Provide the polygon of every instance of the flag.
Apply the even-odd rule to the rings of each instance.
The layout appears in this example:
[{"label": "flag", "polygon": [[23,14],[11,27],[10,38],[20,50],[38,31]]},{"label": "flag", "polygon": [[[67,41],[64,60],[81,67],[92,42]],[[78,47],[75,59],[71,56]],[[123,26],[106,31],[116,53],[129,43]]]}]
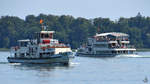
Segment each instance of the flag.
[{"label": "flag", "polygon": [[42,18],[40,21],[40,24],[44,23],[43,22]]}]

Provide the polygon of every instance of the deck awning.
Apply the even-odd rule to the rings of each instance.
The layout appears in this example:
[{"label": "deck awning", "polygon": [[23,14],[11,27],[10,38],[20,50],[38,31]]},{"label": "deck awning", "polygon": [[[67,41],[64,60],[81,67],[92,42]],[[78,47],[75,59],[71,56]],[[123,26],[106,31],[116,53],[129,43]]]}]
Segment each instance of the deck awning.
[{"label": "deck awning", "polygon": [[109,32],[111,33],[106,33],[96,34],[96,36],[108,36],[109,35],[117,37],[128,37],[129,35],[124,33],[116,32]]}]

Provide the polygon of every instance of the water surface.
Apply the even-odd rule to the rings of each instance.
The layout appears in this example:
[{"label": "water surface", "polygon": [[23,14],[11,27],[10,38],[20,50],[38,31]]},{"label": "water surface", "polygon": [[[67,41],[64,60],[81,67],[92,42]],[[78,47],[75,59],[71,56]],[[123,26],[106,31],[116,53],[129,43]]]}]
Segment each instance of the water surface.
[{"label": "water surface", "polygon": [[57,66],[51,65],[41,65],[37,64],[31,65],[32,64],[24,65],[17,63],[11,63],[13,64],[8,63],[6,58],[9,56],[9,52],[0,52],[0,65],[1,69],[0,70],[0,74],[1,84],[147,84],[142,81],[147,77],[149,81],[150,79],[150,58],[148,58],[150,56],[150,52],[139,52],[137,53],[141,56],[148,57],[146,58],[129,58],[125,57],[103,58],[81,57],[77,57],[73,59],[69,66],[55,65]]}]

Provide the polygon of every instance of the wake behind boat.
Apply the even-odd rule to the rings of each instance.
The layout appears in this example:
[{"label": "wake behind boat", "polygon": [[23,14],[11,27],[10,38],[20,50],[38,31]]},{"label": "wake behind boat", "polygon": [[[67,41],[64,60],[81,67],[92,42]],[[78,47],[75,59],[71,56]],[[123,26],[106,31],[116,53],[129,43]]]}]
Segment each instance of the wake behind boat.
[{"label": "wake behind boat", "polygon": [[[70,59],[70,55],[73,55],[70,53],[72,53],[71,49],[69,45],[66,45],[62,43],[58,43],[60,42],[56,39],[53,39],[53,35],[54,31],[46,31],[43,25],[42,26],[42,31],[35,33],[36,38],[31,40],[28,39],[24,40],[18,40],[19,46],[13,47],[12,46],[10,53],[11,51],[11,53],[10,57],[6,58],[8,59],[8,62],[13,63],[42,63],[40,64],[47,63],[61,63],[68,64]],[[43,20],[41,23],[42,24]]]},{"label": "wake behind boat", "polygon": [[124,33],[114,32],[109,32],[111,33],[106,33],[96,34],[95,36],[88,38],[88,42],[80,47],[78,50],[77,55],[79,56],[83,56],[98,57],[111,57],[124,55],[133,56],[135,56],[133,55],[138,56],[135,54],[136,48],[135,50],[134,46],[129,45],[130,41],[129,40],[129,35]]}]

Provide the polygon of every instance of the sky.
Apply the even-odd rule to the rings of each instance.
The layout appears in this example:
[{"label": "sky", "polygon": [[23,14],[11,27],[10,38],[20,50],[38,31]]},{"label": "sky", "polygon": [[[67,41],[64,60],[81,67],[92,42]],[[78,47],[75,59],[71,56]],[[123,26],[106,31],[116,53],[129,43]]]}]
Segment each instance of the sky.
[{"label": "sky", "polygon": [[142,16],[150,16],[150,0],[0,0],[0,16],[7,16],[5,15],[13,16],[17,16],[23,19],[28,15],[33,15],[37,16],[41,13],[43,14],[61,15],[70,15],[76,18],[79,17],[88,18],[86,19],[91,19],[100,17],[105,18],[109,18],[112,20],[116,20],[121,17],[123,17],[127,18],[136,16],[138,12],[140,12]]}]

